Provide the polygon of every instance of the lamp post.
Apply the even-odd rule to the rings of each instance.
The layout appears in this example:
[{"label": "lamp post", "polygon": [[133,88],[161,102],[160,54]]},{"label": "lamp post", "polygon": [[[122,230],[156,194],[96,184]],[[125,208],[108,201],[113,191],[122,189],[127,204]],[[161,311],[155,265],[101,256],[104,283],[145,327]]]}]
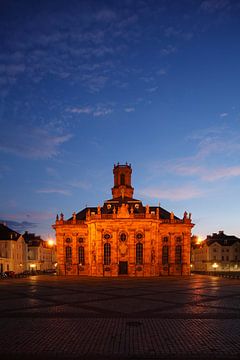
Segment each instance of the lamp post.
[{"label": "lamp post", "polygon": [[214,270],[215,273],[217,268],[218,268],[218,265],[215,261],[215,264],[214,262],[212,266]]},{"label": "lamp post", "polygon": [[54,241],[51,239],[50,238],[47,242],[50,249],[50,253],[51,255],[50,260],[51,258],[50,262],[51,260],[51,270],[53,267],[53,258],[52,253],[54,245]]}]

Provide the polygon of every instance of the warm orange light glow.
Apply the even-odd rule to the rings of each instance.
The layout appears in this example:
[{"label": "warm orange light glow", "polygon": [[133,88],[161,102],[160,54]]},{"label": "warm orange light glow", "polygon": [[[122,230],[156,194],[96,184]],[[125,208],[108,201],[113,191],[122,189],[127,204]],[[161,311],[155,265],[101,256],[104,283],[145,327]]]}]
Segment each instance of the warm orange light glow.
[{"label": "warm orange light glow", "polygon": [[215,269],[219,266],[217,265],[219,264],[215,263],[211,266]]},{"label": "warm orange light glow", "polygon": [[196,244],[201,244],[203,240],[204,239],[200,236],[198,236],[197,239]]},{"label": "warm orange light glow", "polygon": [[55,245],[54,244],[54,241],[51,239],[48,240],[48,245],[51,246]]}]

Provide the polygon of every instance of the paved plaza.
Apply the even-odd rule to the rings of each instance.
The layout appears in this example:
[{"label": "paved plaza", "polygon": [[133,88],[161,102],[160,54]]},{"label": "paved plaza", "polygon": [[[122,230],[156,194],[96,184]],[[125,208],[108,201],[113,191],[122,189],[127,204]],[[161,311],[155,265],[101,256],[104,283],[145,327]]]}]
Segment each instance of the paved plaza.
[{"label": "paved plaza", "polygon": [[167,277],[138,279],[126,278],[107,279],[48,276],[35,276],[23,279],[0,280],[0,351],[1,359],[83,359],[223,359],[240,359],[240,280],[194,275],[188,277]]}]

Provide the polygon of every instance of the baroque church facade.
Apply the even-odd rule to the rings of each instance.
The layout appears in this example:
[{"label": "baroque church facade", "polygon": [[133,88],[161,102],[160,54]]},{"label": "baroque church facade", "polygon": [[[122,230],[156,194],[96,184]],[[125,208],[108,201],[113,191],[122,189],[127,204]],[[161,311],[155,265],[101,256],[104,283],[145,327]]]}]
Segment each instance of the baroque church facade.
[{"label": "baroque church facade", "polygon": [[53,227],[56,232],[58,267],[58,275],[76,275],[105,277],[118,276],[143,277],[167,275],[190,275],[190,252],[191,230],[194,225],[191,220],[191,214],[184,213],[181,219],[159,206],[144,206],[142,201],[133,198],[134,189],[131,184],[132,169],[130,164],[114,165],[113,171],[114,177],[114,185],[112,189],[112,198],[104,202],[103,206],[91,207],[86,207],[65,221],[63,213],[57,218]]}]

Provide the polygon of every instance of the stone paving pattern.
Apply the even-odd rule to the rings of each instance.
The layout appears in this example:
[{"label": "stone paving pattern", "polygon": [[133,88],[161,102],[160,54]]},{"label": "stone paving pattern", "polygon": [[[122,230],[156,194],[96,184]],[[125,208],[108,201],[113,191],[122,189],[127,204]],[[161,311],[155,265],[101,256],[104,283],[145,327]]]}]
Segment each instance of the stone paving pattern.
[{"label": "stone paving pattern", "polygon": [[196,275],[188,277],[168,277],[135,279],[131,278],[91,278],[44,276],[38,276],[21,279],[0,280],[0,359],[100,359],[240,359],[240,280]]}]

